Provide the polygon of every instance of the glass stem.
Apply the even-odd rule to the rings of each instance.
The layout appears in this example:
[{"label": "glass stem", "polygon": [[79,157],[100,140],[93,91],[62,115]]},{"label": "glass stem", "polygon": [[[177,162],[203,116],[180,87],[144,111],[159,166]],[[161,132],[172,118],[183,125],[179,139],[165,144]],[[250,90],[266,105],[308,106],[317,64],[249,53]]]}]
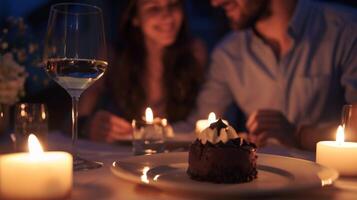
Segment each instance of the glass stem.
[{"label": "glass stem", "polygon": [[75,157],[77,155],[76,148],[76,143],[78,136],[78,107],[79,97],[73,96],[72,97],[72,153]]}]

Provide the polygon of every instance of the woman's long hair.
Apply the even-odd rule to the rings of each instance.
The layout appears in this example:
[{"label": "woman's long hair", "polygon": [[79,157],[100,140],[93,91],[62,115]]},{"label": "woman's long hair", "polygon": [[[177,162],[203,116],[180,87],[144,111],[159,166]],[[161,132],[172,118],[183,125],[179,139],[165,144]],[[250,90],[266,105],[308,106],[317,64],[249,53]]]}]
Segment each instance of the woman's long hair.
[{"label": "woman's long hair", "polygon": [[[116,104],[123,113],[123,117],[128,120],[140,118],[144,112],[147,100],[145,81],[146,63],[147,54],[143,34],[139,27],[133,26],[133,19],[136,15],[137,4],[138,0],[129,0],[123,14],[119,28],[119,34],[120,40],[115,58],[112,62],[107,74],[106,83],[109,90],[114,97]],[[163,74],[163,81],[162,85],[165,104],[165,114],[169,121],[173,122],[185,119],[195,106],[195,102],[199,88],[203,76],[202,72],[203,68],[195,58],[192,45],[192,39],[189,34],[187,20],[184,13],[184,18],[175,42],[164,49],[163,60],[162,60],[164,69]],[[181,0],[182,5],[184,0]]]}]

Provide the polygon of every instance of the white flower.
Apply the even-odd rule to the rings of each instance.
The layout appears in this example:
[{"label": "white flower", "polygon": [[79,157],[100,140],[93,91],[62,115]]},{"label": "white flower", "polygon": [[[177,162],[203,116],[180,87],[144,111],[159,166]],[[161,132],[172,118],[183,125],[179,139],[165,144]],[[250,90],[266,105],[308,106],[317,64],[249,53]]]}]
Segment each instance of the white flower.
[{"label": "white flower", "polygon": [[6,42],[2,42],[0,46],[2,50],[3,49],[4,50],[8,48],[8,43]]}]

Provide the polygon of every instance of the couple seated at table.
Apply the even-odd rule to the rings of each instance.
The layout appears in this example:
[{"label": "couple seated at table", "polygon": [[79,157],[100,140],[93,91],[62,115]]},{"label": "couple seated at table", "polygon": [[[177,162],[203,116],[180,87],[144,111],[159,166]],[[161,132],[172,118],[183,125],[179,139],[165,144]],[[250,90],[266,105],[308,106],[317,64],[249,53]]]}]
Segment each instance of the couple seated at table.
[{"label": "couple seated at table", "polygon": [[248,138],[259,146],[264,145],[269,138],[274,138],[283,144],[312,150],[318,140],[333,138],[333,130],[338,125],[343,104],[357,102],[357,30],[355,10],[334,6],[319,2],[304,0],[211,0],[212,6],[223,8],[234,30],[214,49],[207,74],[204,72],[206,60],[204,47],[198,40],[189,37],[183,1],[179,0],[132,0],[128,5],[126,11],[121,19],[121,44],[104,78],[90,88],[83,96],[80,106],[80,116],[87,119],[82,131],[92,139],[113,142],[131,133],[131,120],[142,116],[146,107],[151,106],[156,114],[167,118],[175,128],[192,125],[198,118],[206,118],[211,110],[221,117],[229,104],[233,102],[242,110],[246,117],[246,126]]}]

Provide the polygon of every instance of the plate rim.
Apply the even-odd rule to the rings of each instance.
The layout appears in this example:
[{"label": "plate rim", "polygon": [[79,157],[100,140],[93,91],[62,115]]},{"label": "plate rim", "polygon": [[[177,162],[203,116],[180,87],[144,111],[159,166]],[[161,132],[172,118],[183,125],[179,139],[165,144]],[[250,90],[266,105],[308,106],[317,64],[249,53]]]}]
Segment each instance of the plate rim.
[{"label": "plate rim", "polygon": [[[339,173],[335,170],[321,165],[312,161],[303,159],[284,156],[272,154],[261,153],[257,153],[258,157],[262,156],[265,157],[274,157],[279,159],[292,160],[305,163],[317,167],[319,170],[319,172],[330,173],[330,176],[324,180],[320,177],[320,181],[312,182],[308,182],[308,184],[300,184],[296,185],[289,183],[288,186],[294,185],[294,187],[285,187],[284,190],[274,189],[260,189],[254,192],[254,194],[251,192],[242,192],[238,193],[231,190],[219,190],[215,191],[205,190],[205,194],[201,194],[204,190],[196,190],[191,188],[187,190],[185,186],[179,184],[175,184],[171,181],[167,181],[151,182],[151,184],[147,184],[141,181],[139,177],[134,174],[127,171],[116,166],[116,163],[121,162],[126,162],[132,160],[132,159],[137,160],[146,159],[152,156],[158,157],[163,156],[185,156],[182,154],[188,154],[188,152],[172,152],[168,153],[162,153],[158,154],[137,156],[127,157],[113,162],[110,168],[112,173],[117,177],[130,182],[137,184],[149,186],[166,191],[179,191],[187,193],[206,196],[209,195],[215,196],[219,196],[223,194],[227,196],[258,196],[262,195],[279,193],[280,194],[298,191],[306,189],[318,188],[326,186],[331,185],[338,179]],[[178,164],[183,162],[177,162]],[[318,173],[315,174],[318,176]]]}]

